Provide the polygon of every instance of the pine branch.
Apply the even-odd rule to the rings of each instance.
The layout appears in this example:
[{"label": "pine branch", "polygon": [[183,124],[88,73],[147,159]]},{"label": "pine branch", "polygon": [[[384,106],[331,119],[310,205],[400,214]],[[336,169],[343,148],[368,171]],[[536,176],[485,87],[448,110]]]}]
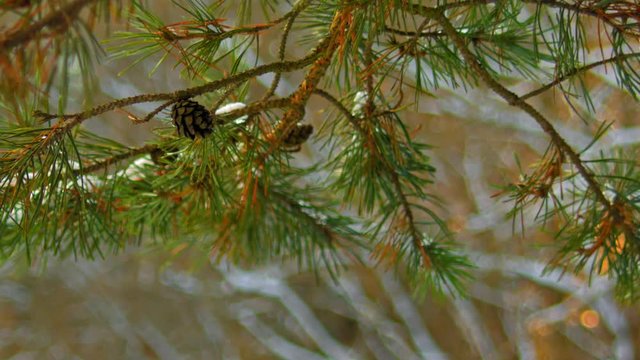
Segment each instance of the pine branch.
[{"label": "pine branch", "polygon": [[[309,212],[303,210],[300,202],[287,196],[285,193],[277,191],[270,187],[269,196],[283,203],[288,207],[296,212],[300,218],[311,224],[315,229],[325,237],[327,246],[333,247],[338,244],[342,237],[339,234],[335,233],[333,229],[316,217],[312,216]],[[265,184],[261,181],[257,181],[257,186],[261,188],[265,188]]]},{"label": "pine branch", "polygon": [[[158,145],[154,144],[149,144],[141,147],[131,149],[127,152],[115,155],[111,157],[86,166],[74,173],[78,174],[86,174],[105,169],[112,165],[124,160],[140,155],[153,152],[159,149]],[[275,99],[255,102],[243,108],[225,113],[225,117],[232,118],[238,118],[245,115],[252,115],[273,108],[280,108],[288,106],[290,101],[288,97],[281,99]],[[142,121],[147,121],[158,112],[158,108],[147,115]],[[163,104],[163,108],[168,105]]]},{"label": "pine branch", "polygon": [[[282,32],[278,53],[278,61],[284,61],[285,54],[287,41],[289,33],[292,28],[297,16],[309,5],[309,0],[300,0],[294,5],[294,9],[289,13],[290,15],[286,24]],[[281,72],[276,72],[273,80],[269,88],[263,97],[263,100],[265,100],[272,96],[275,92],[280,81],[281,77]]]},{"label": "pine branch", "polygon": [[358,122],[355,116],[353,116],[349,110],[335,97],[328,92],[322,89],[316,88],[314,91],[314,93],[326,99],[344,115],[346,119],[350,122],[352,126],[356,129],[362,134],[364,134],[364,130]]},{"label": "pine branch", "polygon": [[13,32],[0,34],[0,53],[7,52],[15,47],[19,46],[30,41],[39,35],[44,28],[50,27],[56,27],[60,29],[68,28],[74,17],[76,17],[84,7],[96,1],[97,0],[76,0],[48,14],[41,20],[26,27],[23,27]]},{"label": "pine branch", "polygon": [[[597,5],[602,1],[577,1],[573,4],[555,0],[522,0],[523,2],[528,3],[573,11],[580,14],[596,18],[623,33],[629,36],[636,37],[640,37],[640,27],[634,31],[623,24],[629,17],[637,19],[640,12],[640,4],[623,1],[615,1],[619,4],[609,4],[603,8]],[[468,6],[492,4],[499,2],[495,0],[470,0],[444,4],[433,8],[442,11]],[[411,5],[411,11],[418,13],[426,17],[429,8],[421,5]],[[620,13],[615,14],[615,16],[610,16],[606,11],[609,8],[615,9],[620,7]],[[615,17],[621,18],[622,24],[615,21]],[[591,3],[592,5],[583,6],[584,3]]]},{"label": "pine branch", "polygon": [[268,156],[281,146],[285,138],[298,122],[304,116],[306,103],[322,78],[330,64],[335,51],[341,46],[344,40],[344,33],[348,27],[349,21],[350,11],[341,9],[334,16],[328,35],[321,41],[321,45],[318,48],[322,49],[317,59],[313,64],[298,88],[290,97],[291,101],[289,110],[284,113],[279,123],[270,136],[272,142],[270,147],[258,161],[258,168],[265,161]]},{"label": "pine branch", "polygon": [[[424,269],[429,270],[433,266],[432,261],[423,244],[423,238],[417,228],[415,217],[396,171],[389,162],[383,161],[383,167],[390,178],[396,193],[396,197],[399,199],[403,212],[406,219],[409,232],[414,248],[421,256]],[[369,34],[369,38],[367,39],[364,51],[365,71],[365,85],[367,96],[364,112],[364,118],[370,121],[374,121],[375,104],[374,79],[371,69],[373,64],[372,55],[373,38],[374,34]],[[415,33],[413,41],[417,41],[424,28],[427,24],[429,20],[425,20],[420,25]],[[374,157],[382,157],[374,146],[371,150]],[[366,137],[368,134],[362,134]]]},{"label": "pine branch", "polygon": [[[429,256],[426,252],[422,243],[423,239],[417,228],[414,214],[395,169],[388,163],[388,162],[382,161],[385,173],[389,176],[393,185],[396,195],[400,202],[404,214],[407,220],[409,231],[414,247],[421,255],[425,270],[429,270],[432,264]],[[369,136],[366,129],[362,127],[358,121],[341,102],[329,93],[321,89],[315,89],[314,92],[327,100],[339,110],[348,120],[351,125],[365,138]],[[377,151],[377,147],[371,147],[369,151],[373,152],[372,156],[377,157],[382,156]]]},{"label": "pine branch", "polygon": [[384,31],[393,34],[404,36],[427,38],[437,38],[446,36],[445,32],[439,31],[433,31],[423,32],[403,30],[389,27],[386,27]]},{"label": "pine branch", "polygon": [[538,124],[549,136],[557,148],[563,153],[567,155],[582,177],[586,182],[598,201],[609,211],[611,208],[611,204],[604,195],[592,172],[585,166],[577,152],[574,151],[559,134],[548,120],[538,111],[521,98],[497,82],[482,66],[475,57],[468,49],[463,38],[459,35],[457,31],[440,10],[432,8],[420,7],[419,14],[426,16],[438,22],[453,42],[465,61],[492,91],[499,95],[511,105],[519,108],[531,116]]},{"label": "pine branch", "polygon": [[430,255],[426,252],[422,237],[416,226],[416,222],[414,214],[406,195],[404,192],[398,176],[394,169],[387,167],[386,171],[390,176],[396,192],[396,194],[402,206],[403,211],[407,221],[407,224],[410,235],[413,242],[414,249],[416,249],[421,256],[425,270],[430,270],[433,264]]},{"label": "pine branch", "polygon": [[[577,1],[573,4],[569,4],[561,1],[553,0],[524,0],[525,2],[548,6],[556,8],[564,9],[573,11],[583,15],[594,17],[623,33],[630,36],[636,37],[640,37],[640,29],[634,30],[628,29],[622,24],[615,21],[613,17],[606,13],[607,8],[602,8],[598,6],[599,1],[592,1],[592,5],[582,6],[583,1]],[[616,7],[629,7],[621,9],[623,13],[616,15],[621,18],[628,17],[637,17],[640,12],[640,5],[636,3],[631,3],[624,1],[617,1]]]},{"label": "pine branch", "polygon": [[[295,9],[281,17],[268,23],[260,24],[247,25],[216,33],[189,33],[188,30],[182,30],[177,26],[184,26],[183,22],[178,25],[167,25],[160,30],[160,35],[167,41],[199,40],[220,41],[231,38],[238,35],[253,35],[274,27],[286,20],[296,16],[298,11]],[[217,23],[213,23],[205,25],[209,26],[221,26]]]},{"label": "pine branch", "polygon": [[[639,82],[635,62],[640,53],[632,52],[636,13],[623,22],[622,12],[633,8],[629,2],[555,1],[478,1],[448,2],[432,7],[381,2],[315,2],[299,0],[281,16],[264,24],[244,23],[232,28],[223,24],[224,9],[195,1],[179,6],[193,18],[169,25],[135,1],[136,17],[127,19],[137,32],[120,33],[116,56],[137,56],[136,62],[158,53],[163,54],[154,70],[169,56],[176,55],[191,79],[208,79],[185,89],[120,98],[76,113],[33,113],[36,120],[56,122],[43,129],[32,126],[16,127],[7,122],[6,133],[0,136],[0,227],[0,241],[10,235],[9,251],[31,247],[39,251],[99,253],[108,235],[117,249],[128,236],[163,236],[185,242],[184,236],[213,237],[213,249],[233,260],[253,262],[288,255],[313,265],[319,260],[336,265],[336,250],[364,237],[351,226],[363,225],[374,246],[372,258],[403,267],[414,285],[458,290],[469,274],[470,262],[451,245],[451,232],[432,206],[441,202],[431,191],[434,169],[425,151],[429,146],[416,141],[400,111],[407,106],[403,91],[408,87],[415,90],[417,101],[443,81],[454,87],[476,86],[480,81],[508,103],[531,116],[551,140],[542,162],[518,184],[510,186],[517,212],[536,202],[544,206],[536,220],[560,217],[567,224],[557,235],[565,247],[559,258],[571,254],[582,267],[589,257],[602,260],[605,256],[622,282],[636,281],[623,267],[637,263],[636,210],[637,174],[598,167],[598,161],[585,159],[560,136],[552,122],[526,101],[600,65],[614,64],[618,82],[634,96]],[[206,118],[206,135],[193,141],[171,134],[171,128],[156,129],[158,138],[133,149],[77,128],[87,119],[138,103],[158,102],[150,113],[128,116],[134,124],[148,122],[180,99],[204,95],[213,119]],[[320,96],[338,110],[322,124],[332,130],[327,142],[333,157],[307,169],[298,169],[288,147],[308,140],[310,126],[301,124],[312,94]],[[40,39],[70,24],[70,42],[58,44],[62,50],[50,57],[52,64],[77,46],[86,46],[84,28],[68,22],[92,1],[68,0],[79,7],[56,23],[41,25],[30,39]],[[583,65],[590,42],[582,33],[576,35],[585,17],[594,17],[604,27],[614,53],[607,59]],[[545,73],[542,61],[554,62],[557,74],[553,80],[520,97],[497,80],[505,73],[536,81]],[[262,37],[261,30],[282,28],[275,61],[261,66],[245,55]],[[301,29],[299,40],[313,39],[315,48],[298,60],[284,61],[294,29]],[[283,76],[300,69],[305,73],[292,94],[284,98],[272,98]],[[272,72],[276,76],[255,102],[254,87],[248,86],[256,77]],[[310,177],[325,176],[322,169],[329,169],[330,190],[298,185]],[[130,163],[125,176],[83,176],[98,171],[106,175],[112,165]],[[339,209],[352,206],[370,218],[362,225],[356,216],[343,215]],[[237,95],[237,110],[216,114],[218,107]],[[4,37],[17,31],[0,35],[0,48],[27,44]],[[36,64],[27,64],[25,74],[49,75]],[[568,183],[571,197],[556,196],[555,187]],[[49,106],[45,98],[36,100],[24,113]],[[83,64],[87,59],[72,54],[62,64]],[[614,250],[621,233],[627,241],[625,252]],[[557,17],[547,23],[539,17],[546,9]],[[307,134],[292,142],[289,137],[301,128]],[[175,124],[192,124],[193,119],[176,117]],[[132,159],[150,153],[152,161],[136,161]],[[342,195],[341,202],[333,201],[332,190]],[[593,143],[607,130],[604,126],[595,134]],[[258,45],[256,58],[261,59],[265,49]],[[564,177],[563,166],[571,166],[571,174]],[[416,71],[416,78],[408,80],[409,68]],[[538,5],[536,16],[526,10]],[[39,45],[31,54],[48,49]],[[15,55],[17,70],[23,59]]]},{"label": "pine branch", "polygon": [[106,170],[110,166],[115,164],[121,161],[126,160],[139,155],[150,153],[159,149],[158,145],[154,144],[149,144],[137,148],[133,148],[126,152],[119,154],[113,156],[103,160],[94,163],[87,166],[83,166],[80,170],[74,171],[75,175],[84,175],[102,170]]},{"label": "pine branch", "polygon": [[[60,128],[69,129],[79,124],[88,119],[106,112],[139,103],[152,102],[167,100],[173,101],[179,99],[193,97],[214,91],[240,83],[245,82],[251,79],[264,74],[277,71],[282,72],[292,71],[300,69],[312,64],[315,59],[322,53],[322,45],[320,45],[308,55],[298,60],[277,62],[272,63],[259,66],[238,74],[202,85],[173,92],[168,93],[146,94],[119,99],[81,112],[73,114],[55,115],[37,111],[34,115],[41,118],[42,122],[57,118],[61,119],[57,126]],[[249,110],[237,110],[240,112]]]},{"label": "pine branch", "polygon": [[520,96],[520,100],[525,100],[539,95],[565,81],[575,76],[588,71],[594,68],[604,65],[638,57],[640,57],[640,53],[631,53],[627,54],[622,54],[615,56],[602,60],[577,68],[572,71],[568,72],[549,83],[544,85],[537,89]]}]

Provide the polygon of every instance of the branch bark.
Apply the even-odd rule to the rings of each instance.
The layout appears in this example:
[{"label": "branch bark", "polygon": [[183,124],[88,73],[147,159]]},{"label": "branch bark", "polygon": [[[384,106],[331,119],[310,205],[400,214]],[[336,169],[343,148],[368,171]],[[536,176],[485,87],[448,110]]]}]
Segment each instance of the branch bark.
[{"label": "branch bark", "polygon": [[611,210],[611,204],[596,181],[591,171],[584,165],[577,152],[572,149],[560,135],[549,121],[538,111],[521,98],[497,82],[482,66],[468,49],[463,38],[458,33],[451,23],[444,15],[442,11],[434,8],[421,7],[420,14],[433,19],[441,25],[443,30],[450,38],[466,62],[473,70],[491,90],[500,96],[511,105],[519,108],[529,114],[549,136],[556,147],[569,158],[571,162],[576,168],[578,172],[587,183],[596,198],[607,210]]},{"label": "branch bark", "polygon": [[[550,7],[574,11],[580,14],[596,18],[623,33],[637,38],[640,37],[640,29],[631,30],[614,21],[612,16],[606,13],[606,9],[596,5],[588,6],[583,6],[584,1],[577,1],[573,4],[555,0],[522,0],[523,2],[538,5],[536,6],[544,5]],[[432,9],[443,11],[453,9],[460,7],[488,4],[493,4],[497,2],[496,0],[470,0],[444,4]],[[640,12],[640,6],[636,3],[632,3],[621,1],[617,1],[618,7],[623,6],[629,7],[622,15],[619,14],[616,16],[622,19],[625,15],[632,17]],[[420,5],[410,5],[411,11],[418,11],[420,15],[427,16],[426,14],[431,8]]]}]

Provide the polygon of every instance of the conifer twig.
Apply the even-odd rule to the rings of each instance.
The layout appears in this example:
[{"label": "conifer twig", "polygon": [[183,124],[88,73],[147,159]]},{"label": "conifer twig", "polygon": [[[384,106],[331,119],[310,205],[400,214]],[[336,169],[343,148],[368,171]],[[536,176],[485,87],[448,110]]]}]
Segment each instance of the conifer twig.
[{"label": "conifer twig", "polygon": [[559,150],[567,155],[597,199],[607,210],[611,210],[612,205],[606,197],[590,170],[584,165],[580,157],[560,135],[549,121],[541,113],[515,94],[497,82],[482,66],[475,57],[468,49],[463,38],[459,35],[457,31],[440,10],[432,8],[420,7],[420,14],[428,17],[436,21],[441,25],[443,30],[451,39],[465,61],[492,91],[499,95],[511,105],[519,108],[529,114],[548,135]]},{"label": "conifer twig", "polygon": [[83,167],[79,170],[75,171],[75,175],[84,175],[101,170],[106,169],[110,166],[124,160],[140,155],[153,152],[159,148],[157,144],[148,144],[141,147],[133,148],[128,151],[91,164]]},{"label": "conifer twig", "polygon": [[30,25],[13,32],[0,34],[0,53],[7,51],[30,41],[39,34],[42,29],[53,26],[68,27],[71,19],[78,15],[81,10],[86,6],[97,0],[77,0],[63,6],[57,10],[48,14],[41,20]]},{"label": "conifer twig", "polygon": [[[75,114],[66,114],[60,115],[48,114],[40,111],[36,111],[35,115],[45,120],[50,120],[59,117],[62,121],[58,123],[58,127],[68,129],[79,124],[88,119],[106,112],[116,109],[140,103],[161,101],[192,97],[215,91],[219,89],[246,81],[253,78],[270,72],[279,71],[293,71],[309,65],[322,53],[322,46],[319,46],[308,55],[298,60],[277,62],[272,63],[259,66],[238,74],[225,78],[213,81],[206,84],[169,93],[144,94],[115,100]],[[74,119],[74,121],[65,121],[70,119]]]},{"label": "conifer twig", "polygon": [[640,53],[635,53],[621,54],[612,57],[588,64],[584,66],[576,68],[557,78],[551,82],[542,86],[537,89],[520,96],[520,100],[526,100],[532,97],[537,96],[546,91],[576,75],[583,73],[597,67],[618,61],[622,61],[633,58],[640,57]]},{"label": "conifer twig", "polygon": [[[627,35],[636,37],[640,37],[640,28],[634,31],[626,28],[617,23],[609,16],[605,12],[606,8],[601,8],[597,6],[583,6],[584,1],[577,1],[572,4],[556,0],[523,0],[523,2],[533,4],[574,11],[580,14],[590,16],[602,21],[610,26]],[[415,4],[410,6],[412,11],[424,16],[431,9],[435,9],[443,11],[460,7],[477,5],[492,4],[497,2],[497,0],[467,0],[453,3],[449,3],[438,6],[434,8],[429,8],[425,6]],[[625,15],[632,16],[636,16],[640,10],[640,5],[626,2],[619,2],[623,5],[631,7]]]},{"label": "conifer twig", "polygon": [[[420,255],[425,269],[430,269],[433,264],[431,258],[424,248],[421,235],[416,226],[414,212],[403,189],[398,175],[393,166],[386,161],[382,161],[383,167],[385,171],[389,176],[401,205],[406,221],[410,237],[414,247]],[[365,108],[365,118],[369,119],[373,119],[375,108],[374,97],[374,83],[373,74],[367,70],[367,75],[365,81],[366,85],[367,97]],[[369,70],[373,63],[372,56],[372,50],[373,42],[367,39],[364,55],[365,64],[367,68]],[[426,18],[418,28],[412,41],[417,42],[420,34],[429,21]],[[377,156],[382,156],[376,147],[372,147],[371,151]]]},{"label": "conifer twig", "polygon": [[[111,165],[134,156],[140,155],[146,153],[150,153],[159,148],[157,144],[149,144],[144,146],[130,149],[129,151],[119,154],[97,162],[82,168],[82,171],[76,171],[77,174],[81,173],[85,174],[97,171],[106,168]],[[224,114],[227,116],[234,118],[240,117],[244,115],[249,115],[272,108],[280,108],[288,106],[289,100],[288,98],[281,98],[264,101],[258,101],[243,108],[232,111]],[[158,112],[154,110],[150,115]],[[150,118],[148,114],[145,118]],[[163,104],[166,108],[167,104]]]},{"label": "conifer twig", "polygon": [[[269,195],[283,203],[289,208],[293,210],[302,218],[311,223],[314,228],[326,238],[328,246],[336,245],[341,236],[336,233],[325,223],[302,209],[299,201],[291,198],[284,193],[274,190],[270,187]],[[261,188],[265,188],[265,184],[260,180],[257,181],[257,186]]]},{"label": "conifer twig", "polygon": [[134,120],[134,122],[136,122],[143,123],[148,122],[159,113],[167,107],[177,101],[174,99],[170,99],[172,100],[167,101],[159,106],[151,112],[147,114],[144,118],[138,121]]},{"label": "conifer twig", "polygon": [[[308,6],[310,0],[300,0],[294,5],[294,9],[290,13],[291,15],[284,28],[283,28],[279,47],[278,58],[279,61],[284,61],[285,54],[287,41],[289,33],[297,16]],[[280,81],[281,77],[281,72],[276,71],[274,78],[269,88],[262,99],[266,100],[273,95]]]},{"label": "conifer twig", "polygon": [[384,31],[394,34],[404,36],[412,36],[410,37],[418,36],[422,38],[434,38],[446,36],[445,32],[439,31],[433,31],[423,32],[403,30],[389,27],[385,27]]},{"label": "conifer twig", "polygon": [[[405,216],[407,220],[410,235],[412,239],[414,247],[419,251],[426,269],[432,265],[432,264],[429,256],[421,243],[422,239],[418,230],[415,224],[415,217],[412,209],[407,197],[402,188],[402,185],[398,176],[393,167],[383,160],[382,164],[385,171],[390,177]],[[326,99],[339,110],[362,136],[367,136],[366,130],[359,124],[357,120],[341,102],[329,93],[321,89],[315,89],[314,93]],[[375,147],[371,147],[371,151],[376,152],[375,156],[379,156]]]},{"label": "conifer twig", "polygon": [[[268,29],[272,28],[285,21],[296,17],[308,4],[310,0],[300,0],[293,6],[292,10],[280,17],[267,23],[263,23],[250,25],[246,25],[217,33],[213,34],[209,33],[188,33],[181,34],[174,31],[169,32],[174,27],[178,25],[178,24],[164,26],[161,33],[164,39],[171,41],[182,40],[202,39],[220,41],[230,38],[239,34],[255,34]],[[180,23],[179,25],[184,25],[184,23]]]},{"label": "conifer twig", "polygon": [[348,26],[350,19],[350,9],[339,9],[334,16],[328,34],[321,42],[319,55],[307,73],[304,79],[295,92],[290,96],[291,101],[289,110],[283,115],[279,123],[272,134],[273,140],[272,145],[265,155],[267,156],[281,145],[285,137],[304,115],[305,111],[305,106],[309,98],[324,75],[331,62],[335,51],[340,47],[344,40],[344,32],[348,31]]},{"label": "conifer twig", "polygon": [[345,106],[336,98],[331,94],[324,90],[319,88],[314,89],[314,93],[322,97],[327,100],[343,114],[347,119],[358,131],[362,132],[364,131],[361,126],[357,121],[357,120]]}]

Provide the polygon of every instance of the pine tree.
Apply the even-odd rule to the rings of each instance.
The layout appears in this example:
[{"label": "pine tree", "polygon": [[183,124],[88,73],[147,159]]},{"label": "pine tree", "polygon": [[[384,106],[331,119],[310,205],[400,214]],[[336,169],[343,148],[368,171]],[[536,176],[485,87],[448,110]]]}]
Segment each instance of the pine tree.
[{"label": "pine tree", "polygon": [[[261,0],[262,14],[251,13],[252,2],[184,0],[171,4],[184,20],[167,24],[142,1],[71,0],[67,1],[4,1],[0,7],[0,17],[6,25],[0,34],[0,106],[0,253],[4,259],[26,255],[28,260],[50,256],[92,257],[125,249],[130,244],[159,241],[199,248],[203,256],[249,264],[293,257],[301,266],[324,269],[336,277],[343,266],[366,255],[403,273],[418,293],[431,289],[459,295],[473,275],[473,263],[446,224],[446,200],[436,196],[430,147],[413,137],[404,117],[417,110],[420,98],[444,87],[463,92],[481,85],[530,118],[549,136],[546,154],[495,195],[511,202],[514,225],[531,219],[555,234],[556,255],[548,259],[550,267],[615,277],[621,299],[636,300],[640,284],[637,193],[640,183],[635,148],[604,149],[594,156],[589,151],[614,123],[601,122],[586,148],[571,146],[556,129],[558,121],[533,105],[535,96],[551,91],[561,92],[585,123],[571,125],[593,127],[595,110],[585,75],[604,67],[615,73],[617,85],[637,100],[640,89],[638,52],[640,5],[633,1],[510,1],[299,0],[294,2]],[[131,62],[124,72],[151,58],[156,62],[148,76],[159,76],[156,70],[170,61],[189,85],[98,103],[83,94],[101,86],[96,60],[104,55]],[[134,125],[158,120],[154,138],[141,147],[130,147],[86,129],[84,123],[111,113],[124,114]],[[313,127],[307,104],[315,96],[329,107]],[[272,55],[259,44],[266,35],[279,34],[277,54]],[[97,30],[120,24],[123,30],[108,31],[104,42],[97,41]],[[297,83],[289,94],[277,95],[284,80]],[[539,86],[525,94],[513,89],[522,82]],[[131,105],[153,103],[156,109],[142,114]],[[298,160],[302,148],[316,161],[310,166]],[[260,65],[255,59],[256,52],[274,60]],[[269,85],[262,88],[257,78],[272,75]],[[598,59],[588,50],[597,42]]]}]

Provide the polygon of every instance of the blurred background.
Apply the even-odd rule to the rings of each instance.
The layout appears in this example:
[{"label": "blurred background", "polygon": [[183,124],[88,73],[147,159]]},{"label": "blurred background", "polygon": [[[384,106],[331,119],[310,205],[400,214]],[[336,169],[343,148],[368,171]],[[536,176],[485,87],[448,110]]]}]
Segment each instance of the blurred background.
[{"label": "blurred background", "polygon": [[[416,138],[433,146],[429,154],[437,171],[437,180],[432,191],[445,200],[447,211],[444,215],[461,245],[477,265],[467,300],[429,296],[416,302],[400,277],[369,264],[351,266],[335,281],[323,273],[313,274],[288,263],[241,269],[225,263],[199,264],[188,250],[160,246],[130,247],[125,253],[91,261],[79,259],[49,260],[28,265],[20,259],[0,266],[0,359],[485,359],[640,359],[640,305],[623,305],[614,299],[613,283],[606,277],[543,271],[555,250],[552,233],[538,230],[526,213],[523,229],[506,216],[512,205],[496,195],[501,185],[518,181],[517,155],[524,168],[541,158],[549,140],[528,116],[512,108],[485,89],[470,90],[440,88],[404,113],[408,128],[415,130]],[[611,69],[602,68],[586,76],[597,112],[586,125],[570,107],[583,110],[579,101],[569,104],[560,92],[550,91],[530,101],[555,123],[569,144],[579,148],[588,144],[595,129],[605,120],[616,122],[592,153],[616,145],[634,146],[640,141],[639,104],[616,87]],[[169,61],[149,77],[154,60],[144,62],[118,77],[119,73],[130,61],[101,59],[95,70],[100,84],[92,96],[85,95],[79,83],[72,90],[78,100],[90,97],[94,104],[135,94],[171,91],[188,85]],[[112,112],[86,122],[89,129],[134,147],[153,137],[151,128],[168,125],[159,121],[134,126],[124,112]],[[246,53],[247,63],[265,63],[275,60],[280,28],[263,33],[259,51]],[[167,23],[185,19],[171,2],[148,2],[150,9]],[[306,119],[320,128],[327,104],[312,98]],[[296,156],[302,164],[318,160],[316,152],[321,145],[311,142]],[[271,82],[271,74],[254,80],[249,99],[258,99]],[[294,89],[302,73],[285,76],[276,94],[285,96]],[[537,84],[511,82],[510,87],[519,94],[535,89]],[[141,116],[154,109],[155,104],[131,106],[128,110]],[[308,50],[301,46],[290,46],[287,58],[298,58]],[[80,100],[68,112],[82,108]],[[104,40],[104,31],[95,35]]]}]

